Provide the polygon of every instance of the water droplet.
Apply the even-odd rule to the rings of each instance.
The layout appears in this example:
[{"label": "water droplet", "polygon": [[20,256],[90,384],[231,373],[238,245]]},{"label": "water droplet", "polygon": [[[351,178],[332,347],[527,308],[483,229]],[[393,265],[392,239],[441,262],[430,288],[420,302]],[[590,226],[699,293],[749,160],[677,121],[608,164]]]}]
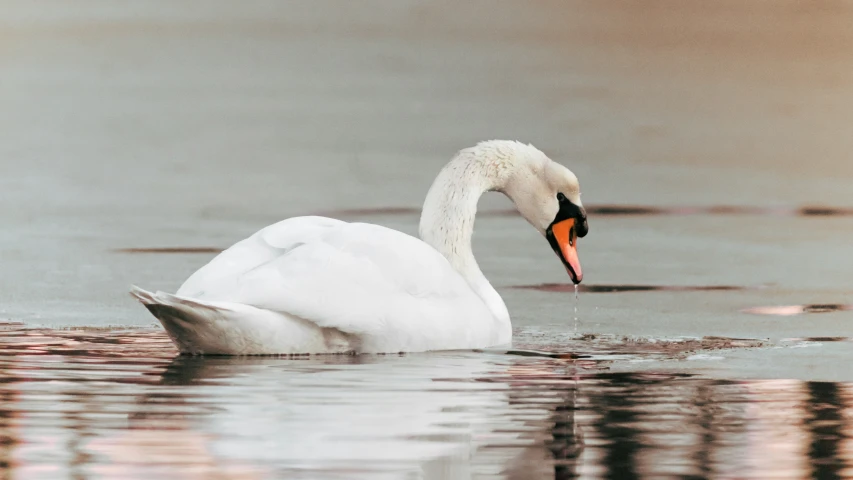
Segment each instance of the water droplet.
[{"label": "water droplet", "polygon": [[577,334],[579,325],[578,314],[578,307],[579,299],[578,286],[576,283],[574,286],[575,297],[574,310],[574,333]]}]

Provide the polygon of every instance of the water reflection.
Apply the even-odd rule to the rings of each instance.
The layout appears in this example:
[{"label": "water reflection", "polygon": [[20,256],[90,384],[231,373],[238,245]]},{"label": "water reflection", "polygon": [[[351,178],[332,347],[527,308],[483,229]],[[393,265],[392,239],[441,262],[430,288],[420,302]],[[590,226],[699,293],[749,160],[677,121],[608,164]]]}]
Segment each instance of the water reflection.
[{"label": "water reflection", "polygon": [[[665,216],[704,215],[737,215],[827,217],[832,216],[853,216],[853,208],[824,206],[782,207],[773,207],[738,205],[682,206],[607,205],[587,205],[585,208],[588,214],[597,216]],[[374,208],[341,209],[317,213],[319,215],[337,217],[390,216],[405,216],[420,215],[420,208],[410,207],[380,207]],[[499,210],[483,210],[477,215],[490,216],[515,216],[519,213],[513,209],[501,209]]]},{"label": "water reflection", "polygon": [[846,463],[841,447],[842,442],[845,438],[843,412],[845,404],[838,384],[823,382],[811,382],[806,386],[809,398],[806,404],[806,417],[804,423],[810,434],[810,442],[808,453],[811,465],[811,474],[813,478],[828,479],[840,479]]},{"label": "water reflection", "polygon": [[758,315],[792,316],[810,313],[826,313],[853,310],[853,305],[841,304],[809,304],[807,305],[762,306],[760,307],[753,307],[742,310],[743,312]]},{"label": "water reflection", "polygon": [[224,249],[217,247],[134,247],[132,248],[124,248],[116,249],[115,252],[120,253],[132,253],[175,254],[215,254],[219,253]]},{"label": "water reflection", "polygon": [[[150,478],[156,475],[172,478],[468,478],[721,478],[740,477],[842,478],[849,474],[850,385],[786,380],[730,381],[671,374],[610,372],[607,366],[626,358],[617,345],[581,358],[563,355],[540,356],[485,352],[453,352],[423,355],[229,358],[177,357],[160,331],[30,331],[9,329],[0,342],[0,467],[3,478]],[[547,353],[556,340],[530,334],[527,345]],[[660,355],[662,351],[640,350],[628,352],[628,356]]]},{"label": "water reflection", "polygon": [[600,434],[604,441],[602,445],[603,457],[602,463],[605,468],[605,478],[612,479],[635,478],[640,474],[638,462],[640,450],[643,446],[641,438],[640,417],[642,409],[638,407],[638,395],[645,382],[630,375],[623,374],[611,377],[607,387],[592,393],[589,403],[599,416]]},{"label": "water reflection", "polygon": [[[628,284],[619,285],[617,284],[581,284],[577,285],[577,292],[590,293],[613,293],[636,292],[677,291],[687,292],[694,291],[734,291],[745,290],[751,288],[762,288],[760,287],[753,287],[722,285],[697,285],[693,286],[675,285],[650,285]],[[519,285],[513,286],[510,288],[556,292],[570,293],[575,292],[575,286],[561,283],[544,283],[533,285]]]}]

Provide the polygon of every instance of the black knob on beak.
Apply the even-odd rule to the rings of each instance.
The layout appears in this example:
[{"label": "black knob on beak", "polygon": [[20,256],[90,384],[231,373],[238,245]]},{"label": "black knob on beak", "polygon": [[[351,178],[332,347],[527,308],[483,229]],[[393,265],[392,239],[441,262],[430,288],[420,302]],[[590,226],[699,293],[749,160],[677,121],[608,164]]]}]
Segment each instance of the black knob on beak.
[{"label": "black knob on beak", "polygon": [[589,229],[588,225],[587,216],[584,208],[580,206],[576,222],[576,231],[578,237],[583,237],[587,234]]}]

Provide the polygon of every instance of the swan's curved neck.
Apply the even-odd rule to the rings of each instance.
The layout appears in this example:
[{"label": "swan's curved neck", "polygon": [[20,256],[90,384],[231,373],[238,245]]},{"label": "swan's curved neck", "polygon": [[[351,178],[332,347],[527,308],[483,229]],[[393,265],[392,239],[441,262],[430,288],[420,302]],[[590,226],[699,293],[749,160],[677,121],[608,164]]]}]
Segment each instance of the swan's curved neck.
[{"label": "swan's curved neck", "polygon": [[505,303],[480,270],[472,250],[472,237],[478,201],[482,194],[489,191],[503,191],[510,166],[509,159],[485,158],[465,149],[442,169],[429,191],[424,204],[419,229],[420,238],[443,254],[483,300],[498,320],[509,322],[509,315]]}]

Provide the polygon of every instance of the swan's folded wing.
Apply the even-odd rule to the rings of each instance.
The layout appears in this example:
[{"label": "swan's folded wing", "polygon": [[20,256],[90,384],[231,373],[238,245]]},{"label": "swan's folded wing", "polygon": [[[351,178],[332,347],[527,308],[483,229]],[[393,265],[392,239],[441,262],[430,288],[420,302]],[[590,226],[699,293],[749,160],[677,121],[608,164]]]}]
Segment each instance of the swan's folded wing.
[{"label": "swan's folded wing", "polygon": [[280,255],[241,274],[227,291],[220,291],[217,300],[237,302],[291,314],[313,322],[322,327],[329,327],[355,334],[386,334],[390,331],[419,331],[417,323],[434,319],[444,320],[448,314],[482,314],[485,307],[462,278],[438,252],[418,239],[394,230],[371,224],[341,224],[312,239],[294,244]]},{"label": "swan's folded wing", "polygon": [[245,273],[268,263],[285,254],[290,250],[306,242],[313,242],[327,234],[332,230],[348,224],[339,220],[323,217],[305,216],[290,218],[268,226],[232,246],[218,255],[188,278],[176,293],[184,297],[217,299],[236,289],[241,278]]}]

